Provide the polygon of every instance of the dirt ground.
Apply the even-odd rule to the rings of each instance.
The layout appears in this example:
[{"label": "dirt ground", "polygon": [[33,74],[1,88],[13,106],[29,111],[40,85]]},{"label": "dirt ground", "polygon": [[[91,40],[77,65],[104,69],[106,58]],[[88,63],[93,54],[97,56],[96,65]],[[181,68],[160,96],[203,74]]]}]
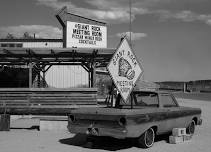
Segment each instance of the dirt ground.
[{"label": "dirt ground", "polygon": [[203,122],[202,126],[197,127],[195,134],[191,140],[184,143],[176,144],[168,144],[168,136],[159,137],[156,141],[152,148],[148,149],[142,149],[136,147],[127,140],[118,140],[110,138],[104,138],[97,141],[95,145],[91,149],[90,143],[85,143],[85,135],[77,135],[71,134],[67,131],[43,131],[20,129],[13,129],[9,132],[0,132],[0,152],[62,152],[73,152],[110,151],[119,151],[123,152],[126,151],[135,152],[139,151],[160,152],[164,152],[168,151],[175,152],[197,152],[201,151],[206,152],[210,152],[211,144],[210,146],[211,134],[211,102],[197,100],[183,99],[178,99],[179,103],[183,106],[196,107],[200,107],[202,110],[202,116]]}]

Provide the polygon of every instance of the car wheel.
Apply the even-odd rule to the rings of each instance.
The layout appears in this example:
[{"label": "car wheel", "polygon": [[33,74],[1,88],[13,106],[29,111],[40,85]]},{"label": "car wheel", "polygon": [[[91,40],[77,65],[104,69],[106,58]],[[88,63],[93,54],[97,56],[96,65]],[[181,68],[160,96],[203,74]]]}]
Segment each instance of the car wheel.
[{"label": "car wheel", "polygon": [[187,134],[189,134],[193,135],[195,131],[195,122],[196,121],[192,120],[188,127],[186,129]]},{"label": "car wheel", "polygon": [[155,137],[155,133],[153,129],[154,128],[150,128],[146,131],[137,139],[138,143],[138,147],[147,148],[149,148],[153,146]]}]

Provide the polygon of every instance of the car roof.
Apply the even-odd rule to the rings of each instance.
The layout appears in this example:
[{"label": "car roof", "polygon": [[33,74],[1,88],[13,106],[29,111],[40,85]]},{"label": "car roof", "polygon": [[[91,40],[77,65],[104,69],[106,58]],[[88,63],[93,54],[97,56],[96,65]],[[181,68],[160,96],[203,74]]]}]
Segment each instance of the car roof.
[{"label": "car roof", "polygon": [[135,90],[132,92],[139,92],[150,93],[163,94],[172,94],[170,92],[157,90]]}]

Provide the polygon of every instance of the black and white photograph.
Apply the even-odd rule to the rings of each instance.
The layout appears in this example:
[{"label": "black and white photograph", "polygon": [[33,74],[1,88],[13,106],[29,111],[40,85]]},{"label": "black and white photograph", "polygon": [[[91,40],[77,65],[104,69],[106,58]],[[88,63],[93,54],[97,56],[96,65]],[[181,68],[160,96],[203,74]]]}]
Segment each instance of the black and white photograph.
[{"label": "black and white photograph", "polygon": [[102,152],[106,151],[131,152],[143,151],[156,152],[210,152],[211,129],[211,0],[74,0],[0,0],[0,152]]}]

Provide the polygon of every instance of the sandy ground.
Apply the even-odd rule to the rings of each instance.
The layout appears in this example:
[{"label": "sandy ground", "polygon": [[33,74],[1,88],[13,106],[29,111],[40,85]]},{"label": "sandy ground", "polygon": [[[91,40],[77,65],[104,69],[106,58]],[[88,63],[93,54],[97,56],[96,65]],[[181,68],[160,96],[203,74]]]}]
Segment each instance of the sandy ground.
[{"label": "sandy ground", "polygon": [[164,137],[161,136],[155,143],[152,148],[148,149],[142,149],[136,147],[127,140],[117,140],[108,138],[104,138],[97,141],[95,145],[91,148],[89,144],[85,142],[85,137],[82,135],[77,135],[71,134],[67,131],[41,131],[33,130],[17,129],[13,129],[9,132],[0,132],[0,152],[53,152],[78,152],[101,151],[127,151],[134,152],[139,151],[162,152],[168,151],[175,152],[197,152],[201,151],[206,152],[210,151],[211,146],[210,142],[211,138],[211,102],[195,100],[183,99],[179,99],[178,98],[180,105],[194,107],[199,107],[202,109],[202,113],[203,125],[196,128],[195,134],[191,140],[187,142],[178,144],[168,144],[168,137],[164,136]]}]

